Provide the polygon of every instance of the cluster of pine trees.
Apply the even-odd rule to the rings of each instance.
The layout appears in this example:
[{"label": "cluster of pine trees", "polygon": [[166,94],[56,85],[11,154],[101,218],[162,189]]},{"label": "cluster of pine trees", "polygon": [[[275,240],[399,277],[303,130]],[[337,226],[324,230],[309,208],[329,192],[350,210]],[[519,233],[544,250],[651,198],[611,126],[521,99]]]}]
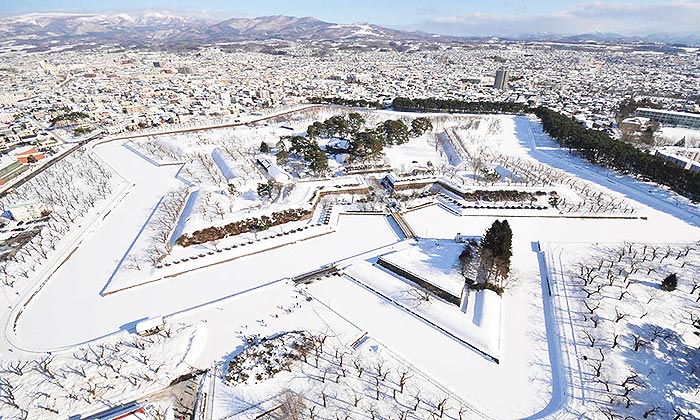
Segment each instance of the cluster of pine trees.
[{"label": "cluster of pine trees", "polygon": [[507,278],[510,272],[510,265],[512,253],[512,231],[507,220],[500,221],[496,220],[486,231],[481,241],[480,260],[480,270],[483,277],[487,282],[492,282],[500,285],[502,281]]},{"label": "cluster of pine trees", "polygon": [[526,104],[516,103],[495,102],[477,101],[478,102],[455,100],[445,100],[433,98],[421,99],[411,99],[403,97],[398,97],[393,100],[392,105],[393,109],[397,111],[408,111],[429,112],[433,111],[440,112],[456,112],[480,114],[496,114],[500,113],[515,114],[529,112],[530,108]]},{"label": "cluster of pine trees", "polygon": [[[405,143],[412,137],[417,137],[432,129],[432,124],[429,118],[420,117],[413,120],[410,127],[400,120],[387,120],[380,123],[374,128],[363,128],[366,120],[360,113],[352,112],[345,116],[339,115],[332,116],[324,121],[316,121],[307,127],[307,138],[301,137],[307,142],[313,142],[317,137],[326,138],[336,137],[347,140],[349,144],[348,150],[342,150],[353,156],[361,158],[378,155],[382,152],[384,146]],[[297,147],[302,152],[307,149],[312,149],[311,145],[306,145],[301,148]],[[303,144],[301,140],[297,139],[298,143]]]},{"label": "cluster of pine trees", "polygon": [[56,125],[61,122],[75,122],[84,119],[89,118],[89,115],[87,113],[79,111],[71,111],[67,108],[63,107],[60,113],[52,117],[49,122],[52,127]]},{"label": "cluster of pine trees", "polygon": [[385,107],[383,103],[378,101],[371,101],[360,99],[348,99],[336,97],[311,97],[307,98],[308,103],[321,104],[329,104],[347,106],[352,107],[373,108],[378,109],[382,109]]},{"label": "cluster of pine trees", "polygon": [[587,129],[571,119],[555,111],[542,107],[537,107],[533,112],[541,119],[544,130],[562,146],[575,151],[590,162],[628,174],[632,174],[645,181],[655,182],[664,185],[694,201],[700,201],[700,173],[689,171],[659,156],[651,155],[626,143],[614,140],[606,133],[596,130]]},{"label": "cluster of pine trees", "polygon": [[[308,162],[309,162],[309,168],[318,174],[322,174],[329,170],[328,160],[324,151],[319,146],[317,142],[306,137],[295,135],[288,138],[291,143],[290,152],[295,154]],[[288,158],[288,154],[280,156],[280,152],[277,157],[279,163],[281,158],[284,162]]]},{"label": "cluster of pine trees", "polygon": [[[459,258],[461,272],[470,288],[475,290],[490,289],[501,295],[503,293],[505,280],[509,277],[512,252],[512,231],[507,220],[497,220],[486,230],[478,249],[474,242],[467,243]],[[468,276],[476,275],[476,281]],[[476,270],[471,269],[476,265]]]}]

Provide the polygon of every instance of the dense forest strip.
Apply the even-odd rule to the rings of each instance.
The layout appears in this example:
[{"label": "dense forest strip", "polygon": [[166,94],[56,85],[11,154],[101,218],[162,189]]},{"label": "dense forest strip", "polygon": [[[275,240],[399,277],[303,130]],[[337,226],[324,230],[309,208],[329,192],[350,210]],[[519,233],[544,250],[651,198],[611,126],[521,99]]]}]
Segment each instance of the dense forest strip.
[{"label": "dense forest strip", "polygon": [[347,106],[352,107],[369,108],[382,109],[386,107],[382,102],[376,101],[371,101],[360,99],[349,99],[337,97],[311,97],[307,98],[308,103],[317,104],[327,104]]},{"label": "dense forest strip", "polygon": [[518,103],[496,102],[491,102],[481,101],[477,102],[454,100],[445,100],[432,98],[424,99],[413,99],[398,97],[392,101],[392,108],[397,111],[440,112],[458,112],[480,114],[518,114],[532,112],[531,108],[525,104]]},{"label": "dense forest strip", "polygon": [[471,102],[455,100],[425,99],[411,99],[398,97],[393,102],[393,109],[399,111],[414,111],[423,112],[442,111],[482,114],[487,113],[519,114],[531,113],[540,118],[544,129],[561,147],[565,147],[592,163],[634,176],[643,181],[649,181],[663,185],[695,202],[700,201],[700,173],[687,170],[661,157],[650,154],[624,142],[615,140],[605,132],[586,128],[571,118],[545,107],[532,108],[524,104],[493,102]]},{"label": "dense forest strip", "polygon": [[659,156],[652,155],[629,144],[612,139],[607,133],[597,130],[587,129],[564,115],[544,107],[540,107],[533,110],[534,114],[540,118],[545,131],[563,147],[566,147],[580,155],[590,162],[605,167],[613,169],[626,174],[631,174],[644,181],[651,181],[668,187],[675,192],[696,202],[700,201],[700,173],[687,170]]}]

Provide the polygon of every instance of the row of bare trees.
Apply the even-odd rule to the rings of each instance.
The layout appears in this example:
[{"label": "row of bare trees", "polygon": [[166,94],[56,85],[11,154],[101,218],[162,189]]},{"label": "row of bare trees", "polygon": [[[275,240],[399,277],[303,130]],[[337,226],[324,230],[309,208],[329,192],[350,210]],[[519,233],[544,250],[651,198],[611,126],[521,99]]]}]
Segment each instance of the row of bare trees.
[{"label": "row of bare trees", "polygon": [[357,351],[336,342],[334,337],[322,334],[314,337],[314,344],[307,354],[302,355],[300,365],[292,365],[292,371],[305,385],[301,391],[294,386],[282,392],[277,400],[276,414],[283,415],[290,419],[333,419],[346,420],[363,418],[378,419],[460,419],[473,418],[475,412],[458,398],[428,380],[416,371],[392,358],[386,359],[382,355]]},{"label": "row of bare trees", "polygon": [[[493,184],[497,179],[496,175],[491,168],[494,163],[501,166],[510,172],[507,182],[511,185],[550,187],[558,185],[564,185],[578,194],[581,199],[574,202],[568,202],[565,196],[556,202],[556,206],[561,212],[572,213],[580,212],[597,213],[632,214],[637,210],[623,199],[611,195],[595,187],[592,183],[584,181],[563,171],[535,161],[501,153],[491,145],[485,143],[483,137],[473,133],[461,131],[453,127],[449,127],[446,132],[448,141],[451,142],[461,159],[470,165],[474,173],[474,182],[486,184]],[[457,178],[457,168],[450,166],[440,166],[437,171],[451,179]],[[495,122],[501,123],[496,118]],[[499,126],[494,123],[489,125]]]},{"label": "row of bare trees", "polygon": [[177,359],[167,358],[162,350],[163,346],[184,345],[194,330],[191,326],[173,331],[169,328],[155,335],[148,337],[130,336],[80,347],[72,353],[49,354],[33,359],[0,361],[0,417],[10,419],[36,419],[59,414],[66,415],[94,409],[95,405],[107,407],[119,404],[123,397],[124,390],[134,390],[157,383],[161,386],[168,384],[176,374]]},{"label": "row of bare trees", "polygon": [[154,266],[160,262],[163,258],[169,254],[172,248],[171,236],[178,223],[180,216],[189,196],[189,190],[184,185],[170,191],[164,196],[155,213],[148,225],[149,236],[145,237],[146,244],[143,248],[134,250],[125,260],[123,267],[132,270],[141,270],[144,264],[150,264],[150,266]]},{"label": "row of bare trees", "polygon": [[555,168],[526,159],[494,153],[493,156],[483,158],[489,161],[497,161],[505,168],[512,173],[516,184],[520,183],[526,186],[543,186],[564,185],[577,194],[582,199],[575,202],[567,202],[565,197],[560,200],[557,207],[561,212],[572,213],[580,212],[595,213],[628,214],[636,213],[636,209],[630,204],[622,199],[611,195],[597,188],[591,183],[582,180]]},{"label": "row of bare trees", "polygon": [[[575,340],[579,344],[584,375],[584,390],[603,417],[611,419],[648,417],[652,415],[674,418],[690,418],[689,404],[673,392],[683,389],[690,392],[700,390],[700,381],[692,365],[700,364],[700,342],[694,348],[685,344],[692,331],[700,313],[700,281],[697,274],[700,267],[700,243],[675,245],[641,244],[628,242],[613,246],[604,246],[597,248],[594,256],[572,265],[567,275],[581,304],[573,324],[575,331]],[[673,292],[665,292],[658,286],[668,272],[679,273],[679,288]],[[666,365],[664,377],[655,377],[653,365]],[[649,367],[651,371],[639,369]]]},{"label": "row of bare trees", "polygon": [[48,258],[49,254],[56,249],[61,239],[70,231],[77,221],[95,206],[97,202],[111,195],[120,180],[91,151],[79,149],[0,199],[0,205],[3,209],[17,202],[37,199],[41,201],[49,213],[49,219],[32,238],[13,254],[0,262],[0,285],[13,288],[19,279],[26,279],[39,267],[42,260]]},{"label": "row of bare trees", "polygon": [[156,136],[150,136],[145,140],[131,140],[127,142],[127,145],[149,157],[156,161],[167,162],[176,162],[180,160],[180,156],[175,151],[168,147],[166,143],[162,141]]}]

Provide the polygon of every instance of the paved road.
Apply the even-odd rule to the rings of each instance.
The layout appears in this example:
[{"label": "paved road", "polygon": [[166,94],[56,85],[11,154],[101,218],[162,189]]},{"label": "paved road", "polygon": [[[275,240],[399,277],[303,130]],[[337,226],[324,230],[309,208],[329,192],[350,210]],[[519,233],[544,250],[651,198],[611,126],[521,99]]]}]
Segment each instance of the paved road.
[{"label": "paved road", "polygon": [[148,133],[139,133],[116,137],[108,140],[109,141],[125,140],[130,139],[164,135],[188,133],[211,130],[214,129],[228,128],[247,125],[272,119],[282,117],[302,111],[324,106],[326,105],[311,105],[280,113],[273,114],[252,120],[240,122],[228,123],[189,128],[170,130]]},{"label": "paved road", "polygon": [[197,394],[197,389],[202,375],[194,375],[194,376],[182,382],[175,384],[155,393],[151,394],[138,402],[142,404],[149,402],[155,403],[162,402],[173,407],[174,413],[174,419],[178,420],[183,419],[190,419],[194,418],[194,412]]}]

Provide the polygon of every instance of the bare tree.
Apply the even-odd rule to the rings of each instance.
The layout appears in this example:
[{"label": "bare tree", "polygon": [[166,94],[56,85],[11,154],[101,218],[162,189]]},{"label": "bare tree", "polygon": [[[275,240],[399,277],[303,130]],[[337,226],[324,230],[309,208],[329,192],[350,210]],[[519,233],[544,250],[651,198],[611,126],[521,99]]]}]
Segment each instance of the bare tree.
[{"label": "bare tree", "polygon": [[0,402],[10,406],[18,409],[19,407],[15,401],[14,388],[13,384],[6,378],[0,376]]},{"label": "bare tree", "polygon": [[619,311],[617,307],[616,306],[615,311],[616,315],[614,320],[616,323],[625,318],[628,314]]},{"label": "bare tree", "polygon": [[582,332],[585,336],[588,341],[589,341],[590,345],[590,347],[594,347],[595,344],[597,340],[597,337],[594,335],[590,333],[586,330],[583,330]]},{"label": "bare tree", "polygon": [[43,357],[39,359],[35,360],[35,367],[37,371],[44,374],[51,379],[56,379],[55,375],[51,369],[51,364],[53,360],[53,357],[47,356],[48,357]]},{"label": "bare tree", "polygon": [[353,403],[354,407],[358,407],[359,402],[362,400],[363,396],[355,390],[353,388]]},{"label": "bare tree", "polygon": [[286,388],[279,396],[280,411],[287,419],[294,420],[301,420],[305,419],[304,410],[306,408],[303,395],[292,391]]},{"label": "bare tree", "polygon": [[399,378],[399,390],[402,394],[404,391],[404,389],[408,379],[410,378],[410,370],[406,369],[401,371]]},{"label": "bare tree", "polygon": [[360,378],[364,369],[364,366],[363,366],[360,358],[358,357],[353,360],[353,364],[355,368],[358,373],[358,378]]},{"label": "bare tree", "polygon": [[446,405],[448,401],[448,397],[444,397],[437,406],[437,407],[439,411],[439,417],[442,418],[444,414],[446,407]]},{"label": "bare tree", "polygon": [[633,342],[633,349],[636,353],[642,346],[646,345],[646,341],[643,339],[638,335],[634,335],[632,336]]},{"label": "bare tree", "polygon": [[643,417],[644,418],[646,419],[647,418],[651,415],[656,413],[661,408],[657,405],[654,405],[649,409],[644,412]]},{"label": "bare tree", "polygon": [[418,408],[419,405],[421,401],[420,394],[420,390],[418,390],[414,397],[415,399],[415,403],[412,410],[415,412]]},{"label": "bare tree", "polygon": [[29,363],[28,361],[21,361],[19,360],[14,362],[10,361],[2,368],[4,372],[12,373],[19,376],[23,375],[25,369]]},{"label": "bare tree", "polygon": [[602,364],[605,360],[605,356],[602,350],[603,349],[598,348],[601,358],[600,360],[589,363],[589,367],[590,365],[594,370],[596,377],[599,377],[601,373],[602,365]]}]

